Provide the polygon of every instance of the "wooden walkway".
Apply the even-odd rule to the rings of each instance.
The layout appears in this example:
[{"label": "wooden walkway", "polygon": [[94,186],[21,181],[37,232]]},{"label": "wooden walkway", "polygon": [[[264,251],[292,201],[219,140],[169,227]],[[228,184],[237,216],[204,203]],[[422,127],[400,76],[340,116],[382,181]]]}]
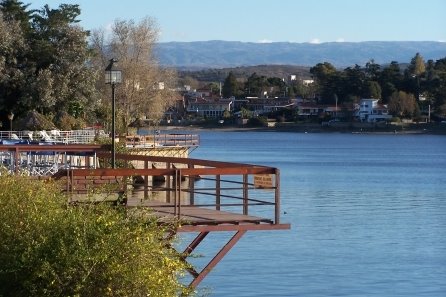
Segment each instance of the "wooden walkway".
[{"label": "wooden walkway", "polygon": [[[82,169],[65,166],[60,168],[51,178],[62,180],[66,194],[74,201],[80,197],[85,197],[87,193],[107,190],[99,195],[117,198],[125,196],[126,207],[150,207],[161,224],[170,224],[173,228],[169,237],[179,232],[192,232],[197,234],[181,254],[184,262],[211,232],[230,232],[234,233],[202,270],[198,271],[192,268],[188,270],[193,278],[190,287],[195,288],[205,277],[223,258],[246,232],[261,230],[285,230],[291,228],[290,224],[280,222],[280,172],[277,168],[255,165],[184,158],[116,154],[116,158],[124,168],[117,169],[89,166],[88,159],[84,162],[86,166]],[[2,145],[0,149],[8,159],[11,173],[20,173],[21,166],[28,164],[22,160],[32,152],[48,151],[65,156],[69,153],[85,155],[84,158],[95,158],[93,164],[110,164],[111,154],[105,146],[71,145],[54,145],[45,147],[36,145]],[[134,199],[127,195],[130,188],[132,193],[138,192],[138,198]],[[143,169],[135,169],[131,164],[138,161]],[[157,180],[163,180],[163,185],[157,184]]]},{"label": "wooden walkway", "polygon": [[[218,210],[190,205],[183,205],[180,218],[181,226],[177,231],[182,232],[219,231],[255,230],[277,230],[290,228],[290,224],[274,224],[273,220],[256,216],[235,213],[227,211]],[[129,201],[127,204],[128,207],[148,207],[153,211],[153,215],[157,217],[160,222],[170,223],[178,219],[178,217],[174,206],[170,204],[161,202],[152,202],[138,203]]]}]

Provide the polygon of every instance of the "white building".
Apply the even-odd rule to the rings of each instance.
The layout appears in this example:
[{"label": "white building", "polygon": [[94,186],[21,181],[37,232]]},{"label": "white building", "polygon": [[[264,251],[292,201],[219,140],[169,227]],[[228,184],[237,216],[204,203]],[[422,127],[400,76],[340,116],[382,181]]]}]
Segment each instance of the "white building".
[{"label": "white building", "polygon": [[197,98],[194,100],[189,101],[187,109],[188,113],[196,113],[196,115],[211,118],[219,118],[223,116],[225,110],[229,111],[233,111],[233,103],[236,98],[232,97],[230,98],[213,99],[209,98],[207,99],[201,98]]},{"label": "white building", "polygon": [[302,82],[303,85],[308,86],[314,83],[314,80],[312,79],[303,79]]},{"label": "white building", "polygon": [[392,116],[388,114],[388,109],[386,105],[378,104],[379,99],[361,99],[359,106],[356,111],[356,115],[360,121],[365,122],[375,122],[391,120]]}]

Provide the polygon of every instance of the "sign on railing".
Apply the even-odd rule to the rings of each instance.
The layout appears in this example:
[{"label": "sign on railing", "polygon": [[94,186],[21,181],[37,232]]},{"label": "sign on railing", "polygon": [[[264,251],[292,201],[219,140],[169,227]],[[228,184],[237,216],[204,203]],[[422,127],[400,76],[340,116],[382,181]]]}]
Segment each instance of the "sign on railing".
[{"label": "sign on railing", "polygon": [[270,174],[257,174],[253,176],[254,180],[254,185],[256,188],[265,189],[269,189],[273,188],[273,176]]}]

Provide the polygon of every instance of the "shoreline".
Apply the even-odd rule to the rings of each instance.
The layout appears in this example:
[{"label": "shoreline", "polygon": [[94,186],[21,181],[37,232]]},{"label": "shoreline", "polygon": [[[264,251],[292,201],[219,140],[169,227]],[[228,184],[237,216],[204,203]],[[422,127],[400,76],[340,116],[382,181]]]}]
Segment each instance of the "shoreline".
[{"label": "shoreline", "polygon": [[[323,127],[320,125],[298,125],[289,125],[270,127],[252,127],[230,126],[206,126],[200,125],[178,126],[159,126],[158,130],[169,131],[204,131],[227,132],[279,132],[302,133],[340,133],[386,135],[415,135],[446,135],[446,125],[442,124],[413,124],[405,126],[385,127],[365,127],[365,128],[345,126],[337,127]],[[152,129],[149,127],[142,127],[138,129]]]}]

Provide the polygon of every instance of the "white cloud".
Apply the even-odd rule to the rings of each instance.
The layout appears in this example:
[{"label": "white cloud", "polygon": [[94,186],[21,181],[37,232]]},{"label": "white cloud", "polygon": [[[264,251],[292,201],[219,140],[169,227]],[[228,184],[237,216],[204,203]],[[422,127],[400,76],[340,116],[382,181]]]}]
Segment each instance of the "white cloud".
[{"label": "white cloud", "polygon": [[322,42],[317,38],[313,38],[312,41],[311,39],[309,43],[314,44],[318,44]]},{"label": "white cloud", "polygon": [[335,41],[338,42],[345,42],[345,39],[343,38],[339,38]]},{"label": "white cloud", "polygon": [[258,43],[271,43],[274,41],[267,39],[261,39],[263,40],[258,40]]}]

